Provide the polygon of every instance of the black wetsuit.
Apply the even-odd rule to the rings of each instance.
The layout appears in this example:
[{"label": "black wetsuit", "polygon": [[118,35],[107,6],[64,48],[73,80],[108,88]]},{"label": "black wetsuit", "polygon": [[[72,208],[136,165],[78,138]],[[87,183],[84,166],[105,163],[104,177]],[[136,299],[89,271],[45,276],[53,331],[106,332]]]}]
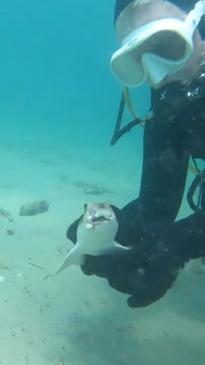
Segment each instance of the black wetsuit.
[{"label": "black wetsuit", "polygon": [[[82,270],[87,274],[95,274],[107,278],[111,286],[120,291],[129,294],[128,303],[131,307],[146,306],[163,296],[176,278],[179,271],[188,260],[205,256],[205,207],[182,220],[175,222],[182,200],[190,157],[205,159],[205,75],[203,74],[188,87],[176,82],[168,85],[156,91],[152,91],[152,102],[153,120],[145,124],[144,142],[143,168],[140,193],[138,199],[130,203],[121,210],[114,207],[119,223],[119,230],[116,238],[118,242],[132,247],[132,250],[122,255],[111,255],[94,257],[88,256]],[[67,237],[75,243],[77,222],[68,228]],[[116,17],[124,6],[128,5],[131,1],[120,1],[116,2],[115,15]],[[195,2],[186,0],[190,7],[189,11]],[[183,2],[174,0],[175,5],[179,5]]]}]

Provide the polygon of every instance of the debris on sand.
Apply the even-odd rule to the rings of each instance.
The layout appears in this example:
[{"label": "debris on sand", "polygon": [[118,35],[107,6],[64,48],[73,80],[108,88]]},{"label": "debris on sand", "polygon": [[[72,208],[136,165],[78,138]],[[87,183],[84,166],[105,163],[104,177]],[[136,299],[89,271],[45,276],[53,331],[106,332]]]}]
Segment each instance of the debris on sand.
[{"label": "debris on sand", "polygon": [[8,229],[7,228],[6,233],[11,236],[15,235],[15,233],[14,229]]},{"label": "debris on sand", "polygon": [[110,194],[112,193],[112,191],[105,188],[96,184],[83,182],[84,181],[78,181],[74,183],[74,186],[78,188],[82,189],[85,194],[93,195],[97,195]]},{"label": "debris on sand", "polygon": [[11,213],[7,210],[3,208],[0,208],[0,218],[3,218],[10,222],[13,222],[13,219]]},{"label": "debris on sand", "polygon": [[0,283],[3,283],[5,280],[5,278],[2,274],[0,277]]},{"label": "debris on sand", "polygon": [[0,208],[0,223],[4,225],[3,226],[5,230],[8,235],[13,235],[15,234],[15,230],[11,226],[13,222],[14,221],[12,216],[10,212],[7,210],[3,208]]}]

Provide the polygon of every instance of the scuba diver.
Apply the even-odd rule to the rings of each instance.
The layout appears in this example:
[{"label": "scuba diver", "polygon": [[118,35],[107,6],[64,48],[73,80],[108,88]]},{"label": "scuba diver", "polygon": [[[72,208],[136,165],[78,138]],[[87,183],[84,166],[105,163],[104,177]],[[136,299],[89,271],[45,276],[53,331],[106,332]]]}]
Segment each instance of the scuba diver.
[{"label": "scuba diver", "polygon": [[[161,0],[116,0],[114,20],[116,30],[121,46],[111,57],[111,70],[118,81],[125,87],[137,87],[146,82],[151,86],[151,116],[144,125],[143,150],[143,165],[139,197],[121,209],[113,207],[119,223],[116,242],[133,248],[120,255],[87,256],[82,269],[86,275],[97,275],[107,279],[111,287],[128,295],[127,303],[131,307],[140,307],[149,305],[163,296],[172,285],[180,271],[188,260],[205,257],[205,170],[200,170],[197,163],[200,159],[205,160],[205,42],[205,0],[175,0],[171,1]],[[190,159],[194,161],[197,173],[188,193],[188,200],[193,213],[182,219],[176,220],[183,196]],[[78,219],[68,228],[67,237],[75,244]],[[196,192],[199,200],[195,201]]]}]

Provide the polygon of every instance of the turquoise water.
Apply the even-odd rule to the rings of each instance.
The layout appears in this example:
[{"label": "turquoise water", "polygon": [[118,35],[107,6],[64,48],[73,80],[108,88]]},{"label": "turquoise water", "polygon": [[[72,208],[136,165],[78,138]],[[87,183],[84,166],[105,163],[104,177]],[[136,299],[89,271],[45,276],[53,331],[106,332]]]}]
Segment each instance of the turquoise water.
[{"label": "turquoise water", "polygon": [[[57,134],[59,138],[55,143],[64,144],[72,141],[68,138],[74,135],[76,144],[81,136],[80,132],[86,126],[92,131],[94,135],[98,134],[100,115],[103,122],[102,131],[105,131],[104,124],[108,129],[112,119],[110,114],[114,112],[112,99],[114,94],[116,104],[118,87],[113,81],[108,69],[108,63],[110,55],[115,43],[112,25],[112,5],[108,3],[96,8],[95,1],[84,2],[80,3],[63,1],[59,4],[54,1],[38,1],[34,3],[25,1],[11,1],[1,4],[1,70],[1,99],[2,121],[5,121],[5,135],[11,137],[11,127],[7,131],[8,122],[12,122],[12,127],[15,137],[17,133],[27,139],[34,132],[37,138],[41,135],[41,143],[49,143]],[[106,132],[102,135],[105,139]]]},{"label": "turquoise water", "polygon": [[[203,365],[205,360],[204,347],[204,297],[202,291],[204,280],[204,268],[198,263],[185,269],[173,289],[160,301],[147,308],[132,310],[126,306],[126,296],[110,288],[105,280],[94,277],[85,277],[78,268],[72,268],[51,282],[43,280],[46,273],[51,272],[62,259],[72,244],[64,237],[68,225],[81,214],[84,203],[91,199],[102,199],[122,206],[139,194],[142,156],[142,131],[140,127],[129,133],[114,147],[109,146],[121,96],[121,89],[109,70],[109,58],[117,46],[113,25],[113,13],[114,1],[98,2],[94,0],[87,1],[9,0],[0,3],[0,66],[1,160],[0,207],[10,212],[13,222],[2,218],[0,222],[0,245],[1,249],[0,274],[0,365],[132,365],[191,364]],[[20,205],[46,198],[50,204],[48,212],[34,217],[20,217],[19,213]],[[137,111],[141,114],[145,114],[149,106],[149,93],[146,88],[136,92],[135,98]],[[81,184],[93,184],[105,190],[101,197],[89,196]],[[14,235],[7,235],[8,229],[13,229]]]},{"label": "turquoise water", "polygon": [[[119,86],[113,78],[109,69],[109,60],[112,52],[117,46],[113,26],[113,3],[108,1],[104,2],[103,6],[97,6],[95,1],[82,2],[68,1],[62,1],[58,4],[54,1],[38,1],[34,2],[20,1],[2,2],[0,9],[2,18],[0,27],[1,31],[1,117],[3,131],[2,135],[3,141],[22,139],[21,143],[28,141],[35,144],[44,145],[66,145],[71,142],[80,147],[82,142],[94,145],[96,137],[102,145],[108,143],[111,134],[120,96]],[[84,130],[88,132],[84,141]]]}]

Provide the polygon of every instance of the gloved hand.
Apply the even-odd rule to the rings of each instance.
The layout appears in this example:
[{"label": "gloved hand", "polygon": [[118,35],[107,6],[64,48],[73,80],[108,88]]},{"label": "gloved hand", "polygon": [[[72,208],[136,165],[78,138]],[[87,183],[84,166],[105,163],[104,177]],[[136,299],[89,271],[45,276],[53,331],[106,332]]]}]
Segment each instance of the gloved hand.
[{"label": "gloved hand", "polygon": [[[133,221],[136,216],[136,201],[121,210],[115,207],[112,207],[116,215],[119,225],[119,229],[116,238],[117,242],[133,248],[120,254],[112,254],[96,256],[92,256],[86,255],[85,259],[85,263],[81,268],[85,275],[96,275],[107,279],[111,287],[119,291],[129,295],[127,302],[130,307],[141,307],[146,306],[163,296],[172,283],[176,279],[177,271],[173,270],[172,263],[168,256],[158,253],[152,243],[140,240],[140,233],[138,229],[136,232],[136,223]],[[67,237],[74,243],[76,243],[76,231],[81,217],[68,228]],[[155,230],[158,232],[158,226]],[[139,224],[139,216],[138,221]]]}]

